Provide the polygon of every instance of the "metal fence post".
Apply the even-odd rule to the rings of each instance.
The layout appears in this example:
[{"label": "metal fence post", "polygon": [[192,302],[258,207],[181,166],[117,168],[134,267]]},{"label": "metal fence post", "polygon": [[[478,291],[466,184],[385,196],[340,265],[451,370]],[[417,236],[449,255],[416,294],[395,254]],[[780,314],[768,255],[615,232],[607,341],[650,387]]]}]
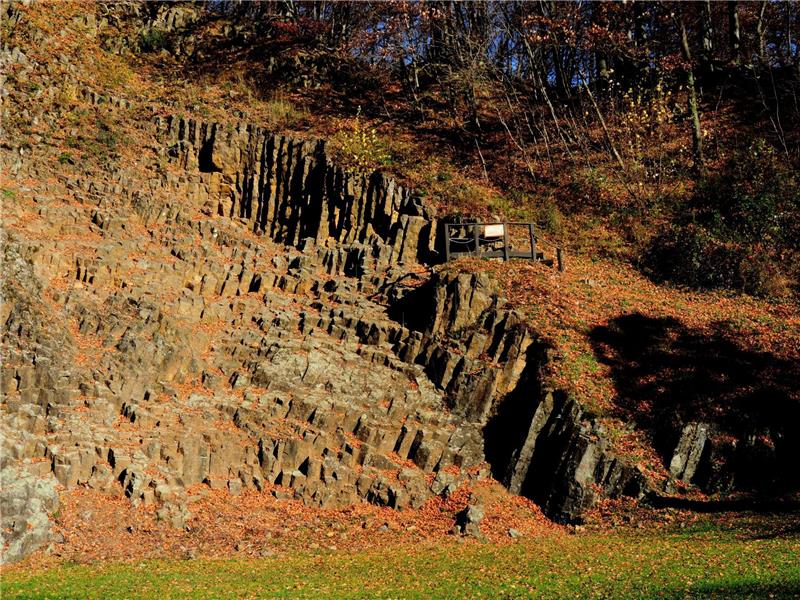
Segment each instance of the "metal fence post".
[{"label": "metal fence post", "polygon": [[508,262],[509,258],[509,244],[508,223],[504,221],[503,226],[503,243],[504,261]]},{"label": "metal fence post", "polygon": [[534,227],[533,223],[528,223],[530,241],[531,253],[531,259],[536,262],[537,258],[536,245],[534,233]]},{"label": "metal fence post", "polygon": [[449,262],[450,258],[450,224],[445,222],[444,226],[445,240],[445,254],[446,262]]}]

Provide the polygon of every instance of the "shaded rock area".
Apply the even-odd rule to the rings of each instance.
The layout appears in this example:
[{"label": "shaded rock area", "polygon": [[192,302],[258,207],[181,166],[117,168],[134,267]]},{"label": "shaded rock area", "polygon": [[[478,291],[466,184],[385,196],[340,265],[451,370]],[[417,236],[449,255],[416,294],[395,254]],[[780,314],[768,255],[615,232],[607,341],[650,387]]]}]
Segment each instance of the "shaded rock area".
[{"label": "shaded rock area", "polygon": [[87,12],[82,18],[80,24],[94,35],[99,36],[101,45],[105,50],[120,54],[145,51],[165,51],[177,56],[194,54],[197,50],[198,41],[192,34],[192,30],[201,18],[203,10],[201,6],[192,2],[170,3],[151,2],[109,1],[98,1],[95,12]]},{"label": "shaded rock area", "polygon": [[481,504],[473,500],[461,511],[456,516],[456,521],[454,525],[454,532],[462,535],[466,535],[479,538],[483,537],[482,533],[480,529],[480,524],[485,517],[485,510]]},{"label": "shaded rock area", "polygon": [[743,347],[729,333],[728,323],[718,322],[706,330],[693,329],[672,318],[661,318],[634,313],[617,317],[606,326],[595,328],[591,334],[599,359],[609,366],[619,394],[615,401],[621,417],[648,432],[670,475],[665,487],[670,492],[691,485],[709,494],[745,493],[761,499],[779,498],[800,488],[800,479],[795,464],[800,448],[800,363]]},{"label": "shaded rock area", "polygon": [[703,423],[690,423],[684,427],[669,464],[669,471],[672,476],[683,481],[690,481],[696,473],[708,436],[708,425]]},{"label": "shaded rock area", "polygon": [[632,465],[615,457],[608,444],[603,427],[593,419],[585,416],[583,408],[560,391],[548,389],[544,383],[543,370],[551,359],[551,349],[527,328],[520,315],[505,309],[487,275],[443,272],[435,275],[428,285],[417,289],[395,305],[393,313],[412,311],[414,306],[432,306],[432,312],[418,311],[415,325],[422,334],[423,345],[427,350],[413,359],[425,365],[427,374],[446,394],[446,402],[454,413],[482,427],[485,456],[494,476],[512,492],[526,496],[537,502],[548,516],[561,522],[579,522],[583,512],[599,495],[612,498],[622,495],[641,497],[648,487],[644,476]]},{"label": "shaded rock area", "polygon": [[[522,444],[513,450],[503,480],[512,492],[530,497],[551,517],[559,521],[572,523],[580,521],[583,511],[592,505],[598,497],[616,498],[622,495],[641,497],[647,488],[646,479],[634,466],[614,456],[606,440],[605,432],[600,424],[585,417],[579,404],[557,392],[548,391],[536,405],[527,427]],[[509,422],[506,427],[513,428]]]}]

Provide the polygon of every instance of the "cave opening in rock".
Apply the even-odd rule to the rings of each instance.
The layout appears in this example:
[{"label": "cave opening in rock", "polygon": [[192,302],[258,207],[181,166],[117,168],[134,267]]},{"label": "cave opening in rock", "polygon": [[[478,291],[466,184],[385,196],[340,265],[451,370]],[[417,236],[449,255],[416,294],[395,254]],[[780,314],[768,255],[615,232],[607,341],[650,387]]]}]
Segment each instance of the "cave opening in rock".
[{"label": "cave opening in rock", "polygon": [[213,152],[215,137],[212,133],[212,136],[203,142],[198,155],[198,167],[200,172],[208,173],[222,171],[218,166],[214,164],[213,157]]}]

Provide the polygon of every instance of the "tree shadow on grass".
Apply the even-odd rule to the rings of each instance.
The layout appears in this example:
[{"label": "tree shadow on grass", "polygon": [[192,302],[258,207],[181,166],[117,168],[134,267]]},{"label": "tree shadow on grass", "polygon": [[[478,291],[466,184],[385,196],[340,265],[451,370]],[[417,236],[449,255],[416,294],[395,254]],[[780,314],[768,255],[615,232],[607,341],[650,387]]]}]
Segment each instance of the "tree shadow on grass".
[{"label": "tree shadow on grass", "polygon": [[682,427],[687,423],[701,422],[709,425],[719,454],[711,460],[726,462],[738,488],[773,493],[798,486],[797,461],[800,456],[800,363],[771,354],[747,349],[732,341],[728,324],[720,321],[703,330],[689,328],[675,318],[657,318],[636,313],[618,316],[605,326],[592,329],[591,338],[597,360],[610,366],[617,391],[615,416],[632,421],[649,433],[659,453],[668,464]]},{"label": "tree shadow on grass", "polygon": [[740,581],[730,582],[703,582],[692,585],[689,590],[683,589],[666,589],[656,595],[648,597],[664,600],[694,598],[729,600],[736,599],[796,599],[800,594],[800,581],[790,579],[785,582],[775,582],[759,581],[752,578],[744,578]]}]

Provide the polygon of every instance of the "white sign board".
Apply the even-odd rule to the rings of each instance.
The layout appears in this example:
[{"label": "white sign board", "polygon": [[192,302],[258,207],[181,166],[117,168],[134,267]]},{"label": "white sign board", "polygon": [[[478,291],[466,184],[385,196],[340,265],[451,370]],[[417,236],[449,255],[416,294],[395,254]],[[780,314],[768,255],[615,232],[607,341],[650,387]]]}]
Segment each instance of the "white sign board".
[{"label": "white sign board", "polygon": [[484,233],[483,231],[485,237],[504,237],[504,224],[493,224],[484,226]]}]

